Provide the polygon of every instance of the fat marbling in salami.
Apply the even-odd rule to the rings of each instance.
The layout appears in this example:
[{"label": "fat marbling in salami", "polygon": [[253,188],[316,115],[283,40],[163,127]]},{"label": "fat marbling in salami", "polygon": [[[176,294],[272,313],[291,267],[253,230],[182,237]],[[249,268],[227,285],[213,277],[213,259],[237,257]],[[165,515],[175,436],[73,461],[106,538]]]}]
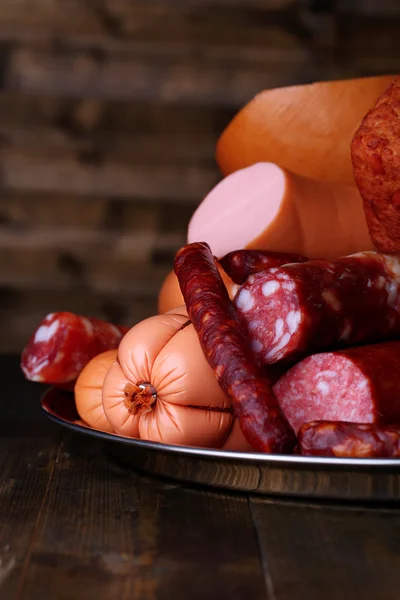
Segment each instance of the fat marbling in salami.
[{"label": "fat marbling in salami", "polygon": [[253,351],[260,362],[267,364],[289,359],[296,360],[314,352],[354,345],[395,339],[400,336],[400,257],[380,254],[372,251],[359,253],[330,261],[319,260],[287,265],[251,275],[240,288],[234,299],[234,304],[251,340]]},{"label": "fat marbling in salami", "polygon": [[315,354],[306,358],[289,369],[274,386],[274,390],[281,406],[294,430],[298,431],[303,423],[312,420],[335,420],[366,423],[400,422],[400,341],[393,341],[349,348],[338,351]]},{"label": "fat marbling in salami", "polygon": [[21,356],[21,367],[27,380],[56,385],[73,384],[82,370],[93,357],[103,352],[117,348],[123,336],[129,329],[109,323],[96,318],[91,318],[68,312],[56,312],[46,316],[31,337]]}]

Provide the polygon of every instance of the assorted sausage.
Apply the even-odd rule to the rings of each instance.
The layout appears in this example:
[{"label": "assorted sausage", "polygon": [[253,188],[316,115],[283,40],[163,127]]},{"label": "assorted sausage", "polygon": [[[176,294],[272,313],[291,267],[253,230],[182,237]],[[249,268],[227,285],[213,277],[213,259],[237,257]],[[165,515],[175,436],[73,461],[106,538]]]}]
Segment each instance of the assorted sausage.
[{"label": "assorted sausage", "polygon": [[[299,453],[305,456],[400,458],[400,78],[383,77],[328,83],[266,92],[255,99],[237,116],[218,142],[217,159],[226,176],[199,205],[189,222],[187,244],[176,253],[173,270],[164,280],[158,299],[159,314],[128,328],[68,312],[51,313],[41,322],[21,354],[21,367],[27,379],[74,391],[76,408],[83,423],[98,430],[172,444],[275,453]],[[269,120],[266,135],[260,137],[260,115],[277,112],[288,117],[293,109],[290,97],[305,98],[312,92],[324,108],[313,121],[309,135],[299,135],[295,146],[287,143],[293,128],[274,137],[275,119]],[[240,156],[226,154],[227,145],[240,139]],[[352,99],[344,112],[335,97]],[[327,141],[322,152],[314,147],[322,134]],[[275,153],[281,154],[280,166],[271,161]],[[357,114],[365,115],[355,134]],[[246,146],[241,139],[245,131],[252,143]],[[332,114],[341,115],[339,126]]]}]

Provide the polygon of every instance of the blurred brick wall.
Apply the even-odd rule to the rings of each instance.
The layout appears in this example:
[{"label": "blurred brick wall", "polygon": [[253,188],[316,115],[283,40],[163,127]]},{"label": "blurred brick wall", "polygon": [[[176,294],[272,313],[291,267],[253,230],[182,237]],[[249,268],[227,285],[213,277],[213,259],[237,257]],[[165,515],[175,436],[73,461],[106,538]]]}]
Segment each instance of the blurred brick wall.
[{"label": "blurred brick wall", "polygon": [[215,140],[238,109],[261,89],[298,83],[400,71],[400,0],[1,0],[0,5],[0,313],[0,352],[19,351],[41,318],[49,311],[70,310],[130,324],[156,312],[156,297],[163,278],[170,269],[176,249],[184,243],[188,219],[201,199],[220,178],[214,159]]}]

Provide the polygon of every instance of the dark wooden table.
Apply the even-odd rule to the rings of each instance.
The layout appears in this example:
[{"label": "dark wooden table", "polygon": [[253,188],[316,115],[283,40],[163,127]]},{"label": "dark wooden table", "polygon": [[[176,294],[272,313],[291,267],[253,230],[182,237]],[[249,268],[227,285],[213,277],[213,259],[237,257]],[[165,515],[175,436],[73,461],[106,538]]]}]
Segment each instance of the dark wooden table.
[{"label": "dark wooden table", "polygon": [[136,600],[224,599],[309,600],[398,600],[400,596],[400,508],[396,506],[363,507],[323,503],[287,501],[213,491],[150,478],[127,470],[107,458],[99,441],[65,431],[41,415],[39,400],[43,387],[25,382],[19,370],[18,357],[0,357],[1,382],[0,411],[0,600],[28,599],[71,600],[89,599]]}]

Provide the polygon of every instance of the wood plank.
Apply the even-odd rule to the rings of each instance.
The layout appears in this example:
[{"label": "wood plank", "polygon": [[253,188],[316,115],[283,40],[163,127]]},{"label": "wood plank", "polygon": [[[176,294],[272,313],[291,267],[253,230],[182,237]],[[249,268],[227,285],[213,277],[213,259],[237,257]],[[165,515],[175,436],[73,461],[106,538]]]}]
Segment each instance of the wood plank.
[{"label": "wood plank", "polygon": [[[337,34],[341,41],[336,52],[338,64],[345,64],[347,69],[364,74],[390,74],[397,73],[399,69],[398,58],[400,51],[400,38],[398,34],[400,25],[400,17],[393,17],[389,19],[376,16],[361,17],[355,14],[344,14],[337,18]],[[364,42],[368,38],[368,45]]]},{"label": "wood plank", "polygon": [[226,7],[218,2],[176,2],[172,4],[157,0],[147,3],[106,0],[105,4],[108,18],[114,20],[114,32],[119,32],[126,36],[133,35],[135,39],[160,40],[164,41],[173,40],[208,43],[227,44],[234,42],[244,45],[255,45],[268,46],[270,41],[268,37],[263,39],[263,34],[270,25],[285,29],[297,15],[295,8],[296,2],[290,3],[294,10],[290,11],[281,10],[272,2],[264,2],[263,7],[254,7],[250,4]]},{"label": "wood plank", "polygon": [[109,131],[116,131],[120,134],[176,136],[201,136],[214,137],[219,134],[236,112],[235,110],[218,107],[165,104],[157,102],[146,103],[132,102],[126,103],[84,99],[78,100],[52,96],[30,95],[3,91],[0,95],[0,114],[6,115],[10,123],[16,123],[28,130],[33,127],[57,127],[67,131],[70,136],[78,137],[93,131],[105,134]]},{"label": "wood plank", "polygon": [[21,49],[14,52],[10,58],[7,71],[4,77],[4,89],[11,91],[18,91],[31,94],[35,93],[67,96],[71,98],[87,98],[128,101],[157,101],[231,107],[238,107],[243,105],[262,89],[292,83],[306,64],[310,66],[308,57],[296,48],[290,51],[290,57],[282,54],[281,49],[272,47],[269,56],[269,60],[253,66],[251,62],[240,70],[232,63],[230,67],[213,63],[200,65],[198,57],[191,57],[182,47],[175,61],[156,64],[139,57],[108,61],[98,60],[85,53],[58,55]]},{"label": "wood plank", "polygon": [[48,289],[51,281],[51,288],[55,290],[68,290],[72,288],[80,289],[83,293],[88,290],[94,293],[108,293],[116,295],[123,293],[142,296],[152,296],[157,294],[164,278],[172,267],[173,261],[173,256],[165,258],[163,262],[151,263],[135,262],[129,258],[124,260],[115,258],[110,250],[106,248],[83,254],[76,254],[72,247],[68,251],[62,252],[43,250],[5,249],[0,249],[0,287],[13,288],[22,290],[35,288],[39,290]]},{"label": "wood plank", "polygon": [[251,499],[251,506],[263,558],[265,576],[271,598],[278,600],[298,600],[300,588],[308,600],[338,600],[353,600],[358,597],[368,600],[383,598],[387,600],[397,600],[400,582],[400,555],[398,551],[398,541],[400,533],[400,514],[396,508],[375,510],[357,507],[323,504],[315,505],[299,502],[287,502],[258,499]]},{"label": "wood plank", "polygon": [[31,154],[55,158],[70,157],[81,158],[89,162],[120,162],[130,164],[148,165],[159,164],[188,165],[201,165],[215,167],[215,139],[208,134],[201,134],[197,136],[190,134],[180,134],[174,135],[162,134],[145,134],[127,135],[111,130],[99,130],[82,135],[76,135],[64,128],[34,125],[28,128],[19,124],[13,124],[8,120],[0,122],[0,144],[4,151],[13,151],[23,154]]},{"label": "wood plank", "polygon": [[97,254],[100,261],[103,253],[111,253],[115,260],[129,261],[133,264],[138,263],[148,263],[151,258],[152,253],[174,253],[185,244],[185,232],[179,233],[157,233],[157,231],[109,232],[76,228],[49,228],[27,229],[15,231],[11,230],[7,227],[0,227],[0,251],[9,250],[56,252],[62,253],[73,249],[74,255],[78,258]]},{"label": "wood plank", "polygon": [[101,165],[86,165],[69,158],[53,159],[21,154],[16,152],[4,152],[0,157],[0,166],[2,170],[2,184],[5,191],[22,193],[30,192],[74,194],[88,196],[123,198],[155,199],[162,201],[200,202],[220,178],[217,168],[189,166],[163,166],[155,167],[144,165],[131,166],[121,163],[108,163]]},{"label": "wood plank", "polygon": [[83,3],[78,0],[2,0],[0,7],[0,19],[3,24],[7,22],[10,26],[15,25],[21,27],[27,26],[32,27],[51,28],[55,31],[91,33],[101,31],[102,27],[101,23],[88,2]]},{"label": "wood plank", "polygon": [[68,311],[78,314],[91,316],[130,327],[148,317],[157,314],[157,298],[156,294],[148,296],[143,293],[134,295],[122,290],[118,294],[112,293],[91,292],[87,289],[74,289],[56,290],[49,287],[45,289],[29,288],[21,290],[8,288],[0,288],[0,329],[2,333],[0,340],[0,354],[20,353],[44,317],[51,312]]},{"label": "wood plank", "polygon": [[381,0],[377,3],[376,0],[338,0],[336,8],[337,13],[341,12],[360,15],[371,15],[380,17],[385,16],[389,17],[394,15],[396,16],[400,15],[400,5],[398,0]]},{"label": "wood plank", "polygon": [[167,234],[172,233],[186,234],[188,224],[197,204],[191,203],[186,204],[162,201],[158,203],[139,200],[132,202],[121,199],[89,197],[58,194],[3,194],[1,195],[0,216],[0,228],[6,226],[15,234],[19,232],[22,236],[24,231],[45,228],[74,228],[90,231],[128,233],[132,236],[134,232],[158,232]]},{"label": "wood plank", "polygon": [[24,380],[19,365],[18,357],[1,357],[0,364],[3,384],[0,400],[0,578],[0,594],[2,598],[12,599],[16,597],[20,581],[26,562],[29,558],[29,550],[46,490],[51,478],[60,431],[55,431],[40,413],[39,398],[44,388],[31,384]]},{"label": "wood plank", "polygon": [[[73,33],[59,37],[55,50],[55,33],[50,27],[40,31],[15,27],[0,21],[0,42],[18,45],[25,53],[32,52],[61,57],[75,54],[80,52],[98,59],[102,62],[119,62],[123,59],[128,60],[143,59],[146,63],[150,62],[163,65],[167,62],[182,64],[182,56],[191,60],[192,66],[195,60],[200,61],[202,66],[211,67],[216,65],[235,68],[239,71],[245,68],[251,69],[264,67],[272,62],[274,58],[283,64],[298,64],[306,58],[306,49],[303,42],[298,40],[296,36],[284,29],[284,20],[276,24],[267,23],[260,27],[259,18],[256,25],[249,24],[245,29],[239,22],[234,36],[229,28],[225,30],[215,22],[215,15],[209,23],[203,17],[199,22],[191,15],[190,22],[198,28],[192,33],[193,25],[188,24],[178,25],[175,12],[170,12],[174,15],[173,28],[160,26],[153,31],[146,28],[144,32],[136,31],[133,37],[115,37],[99,34],[82,35]],[[138,23],[136,14],[134,20],[136,30]],[[209,40],[210,29],[215,33]],[[244,32],[247,36],[242,40]]]},{"label": "wood plank", "polygon": [[140,477],[113,464],[103,456],[100,445],[70,434],[61,449],[54,473],[54,480],[44,507],[33,549],[31,561],[20,599],[35,600],[42,597],[44,588],[49,597],[56,597],[60,600],[95,597],[100,600],[114,598],[134,600],[171,598],[216,599],[227,597],[239,600],[250,597],[261,600],[266,598],[257,546],[246,499],[227,495],[187,490],[179,486]]},{"label": "wood plank", "polygon": [[[246,4],[241,0],[219,0],[212,2],[159,2],[118,2],[113,0],[101,3],[99,1],[83,6],[75,2],[50,2],[51,6],[40,6],[37,0],[35,10],[30,10],[23,6],[28,0],[19,0],[16,9],[11,10],[7,1],[0,6],[1,39],[30,42],[59,40],[69,45],[71,40],[81,40],[85,45],[88,40],[94,45],[101,44],[101,38],[108,39],[113,47],[121,47],[121,39],[131,35],[135,39],[167,42],[171,40],[214,42],[218,44],[232,42],[246,42],[250,45],[265,45],[268,39],[263,42],[262,27],[269,25],[278,25],[284,28],[296,12],[283,10],[296,6],[295,0],[270,0],[266,3],[259,0],[250,0]],[[242,27],[243,20],[248,27]]]},{"label": "wood plank", "polygon": [[[3,192],[1,196],[0,211],[0,227],[7,226],[11,232],[22,232],[27,229],[44,228],[59,228],[61,223],[64,228],[75,227],[90,230],[100,230],[107,227],[107,223],[111,218],[110,212],[112,203],[107,198],[89,198],[64,195],[60,194],[56,195],[52,194],[47,195],[39,194],[7,194]],[[143,218],[144,229],[155,229],[158,221],[157,205],[151,204],[140,210],[140,206],[136,211],[134,203],[123,202],[121,207],[132,208],[132,217],[127,228],[132,228],[135,218]],[[131,212],[126,210],[125,218]]]}]

